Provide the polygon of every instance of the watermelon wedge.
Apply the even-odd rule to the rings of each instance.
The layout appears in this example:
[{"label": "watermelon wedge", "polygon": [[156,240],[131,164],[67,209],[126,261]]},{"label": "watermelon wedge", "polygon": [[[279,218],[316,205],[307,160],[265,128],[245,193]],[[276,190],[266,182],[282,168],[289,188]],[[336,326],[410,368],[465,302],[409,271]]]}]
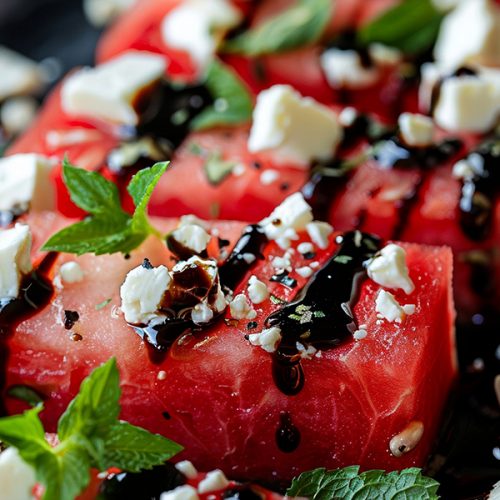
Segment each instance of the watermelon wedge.
[{"label": "watermelon wedge", "polygon": [[[120,287],[130,269],[172,264],[171,256],[161,241],[150,239],[127,259],[119,255],[97,257],[86,255],[78,258],[62,254],[44,258],[43,278],[49,286],[50,304],[11,325],[1,348],[5,362],[2,381],[7,412],[20,412],[22,404],[7,395],[12,385],[28,385],[46,399],[43,417],[49,431],[77,391],[83,378],[95,367],[115,355],[122,375],[122,418],[182,443],[185,455],[201,469],[221,468],[230,477],[274,482],[289,479],[298,473],[321,465],[330,468],[356,463],[366,468],[400,469],[424,464],[433,445],[446,399],[455,377],[454,316],[451,288],[452,258],[450,250],[402,243],[414,291],[407,295],[401,290],[391,290],[396,301],[413,309],[398,322],[383,320],[374,305],[382,287],[370,279],[357,280],[357,294],[351,295],[355,276],[362,277],[363,263],[382,244],[377,238],[358,232],[333,235],[312,246],[308,235],[302,230],[288,252],[272,241],[246,236],[220,267],[221,282],[233,290],[234,303],[211,327],[187,329],[169,339],[167,349],[154,329],[131,327],[120,312]],[[234,245],[245,226],[241,223],[216,222],[209,225],[216,232],[208,248],[209,255],[222,259]],[[68,221],[53,215],[30,215],[26,221],[33,229],[35,246]],[[51,286],[63,263],[75,259],[85,274],[83,281]],[[251,275],[266,285],[265,298],[244,311],[240,307],[247,294]],[[278,351],[267,353],[261,331],[282,326],[283,339]],[[176,220],[156,221],[165,232],[177,225]],[[346,323],[358,325],[354,339]],[[34,257],[38,263],[43,256],[35,250]],[[253,227],[246,234],[263,234]],[[327,286],[331,279],[337,280],[331,288]]]}]

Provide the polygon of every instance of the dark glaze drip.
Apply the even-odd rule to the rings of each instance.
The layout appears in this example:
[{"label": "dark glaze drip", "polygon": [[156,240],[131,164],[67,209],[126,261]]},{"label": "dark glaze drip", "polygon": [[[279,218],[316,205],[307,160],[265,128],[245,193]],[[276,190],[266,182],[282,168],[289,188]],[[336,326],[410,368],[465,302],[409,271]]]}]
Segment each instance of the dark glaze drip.
[{"label": "dark glaze drip", "polygon": [[252,486],[249,484],[243,484],[241,485],[236,485],[225,491],[222,495],[222,499],[233,500],[261,500],[265,497],[253,490]]},{"label": "dark glaze drip", "polygon": [[100,487],[99,494],[99,498],[106,500],[159,500],[162,493],[172,490],[187,483],[187,478],[180,472],[176,469],[174,465],[167,462],[164,465],[155,467],[150,470],[146,470],[139,473],[119,473],[104,481]]},{"label": "dark glaze drip", "polygon": [[79,314],[77,311],[65,310],[64,313],[64,326],[66,330],[71,330],[75,324],[79,319]]},{"label": "dark glaze drip", "polygon": [[[0,372],[0,392],[5,390],[7,361],[9,349],[6,343],[7,338],[14,333],[17,327],[22,321],[26,320],[47,306],[52,298],[54,293],[52,282],[47,277],[58,255],[59,254],[53,252],[48,254],[42,261],[37,270],[25,277],[21,286],[20,297],[7,301],[0,302],[0,364],[3,368]],[[5,415],[6,411],[3,399],[0,403],[0,415]]]},{"label": "dark glaze drip", "polygon": [[486,239],[490,235],[493,219],[494,202],[500,190],[500,139],[496,138],[485,142],[478,147],[474,152],[470,153],[466,160],[474,167],[475,172],[474,176],[463,180],[460,200],[459,204],[460,224],[465,234],[472,240],[479,241]]},{"label": "dark glaze drip", "polygon": [[285,346],[281,347],[277,350],[272,359],[272,373],[274,382],[284,395],[292,396],[296,395],[303,389],[304,383],[304,374],[301,362],[301,356],[296,353],[295,346],[289,346],[288,352],[285,352]]},{"label": "dark glaze drip", "polygon": [[276,282],[293,289],[297,286],[297,280],[293,278],[290,277],[288,271],[284,270],[279,273],[274,274],[270,279],[270,281]]},{"label": "dark glaze drip", "polygon": [[[262,227],[257,224],[253,224],[246,227],[231,253],[223,264],[219,267],[219,277],[222,286],[230,290],[234,290],[257,259],[263,259],[264,257],[262,253],[268,240]],[[252,262],[251,259],[245,260],[245,256],[252,256],[256,259]]]},{"label": "dark glaze drip", "polygon": [[166,243],[169,250],[180,260],[185,260],[189,259],[192,255],[198,255],[202,258],[207,258],[209,253],[205,250],[198,254],[192,249],[184,245],[175,239],[174,235],[171,233],[166,236]]},{"label": "dark glaze drip", "polygon": [[296,450],[300,443],[301,437],[300,432],[293,423],[290,415],[287,411],[280,414],[280,423],[275,435],[278,448],[285,453],[290,453]]},{"label": "dark glaze drip", "polygon": [[406,145],[399,137],[394,137],[380,142],[374,146],[374,150],[373,157],[382,168],[409,168],[418,167],[422,169],[432,169],[446,161],[459,152],[463,145],[459,139],[447,139],[438,144],[427,147],[413,147]]},{"label": "dark glaze drip", "polygon": [[316,345],[327,346],[336,346],[351,333],[348,326],[353,324],[353,317],[348,311],[352,309],[358,298],[359,289],[359,279],[364,277],[365,273],[364,262],[375,254],[380,245],[380,240],[374,236],[354,231],[346,233],[336,239],[340,247],[335,254],[315,275],[311,280],[298,294],[295,300],[269,316],[266,321],[268,325],[281,327],[283,338],[279,351],[285,348],[294,349],[296,341],[302,341]]}]

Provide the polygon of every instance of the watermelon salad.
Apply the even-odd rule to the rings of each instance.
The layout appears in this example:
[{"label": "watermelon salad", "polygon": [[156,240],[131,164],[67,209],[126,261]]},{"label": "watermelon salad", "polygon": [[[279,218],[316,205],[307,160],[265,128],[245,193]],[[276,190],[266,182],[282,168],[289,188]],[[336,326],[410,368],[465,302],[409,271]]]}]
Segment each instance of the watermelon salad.
[{"label": "watermelon salad", "polygon": [[[1,441],[10,447],[0,454],[0,479],[13,499],[120,498],[178,500],[229,498],[359,498],[393,498],[409,487],[413,498],[475,498],[489,493],[500,478],[500,271],[498,252],[500,228],[500,5],[494,0],[262,0],[140,0],[129,2],[98,43],[95,67],[75,68],[54,87],[30,127],[10,144],[0,162],[0,341]],[[91,2],[85,2],[91,19],[101,19]]]}]

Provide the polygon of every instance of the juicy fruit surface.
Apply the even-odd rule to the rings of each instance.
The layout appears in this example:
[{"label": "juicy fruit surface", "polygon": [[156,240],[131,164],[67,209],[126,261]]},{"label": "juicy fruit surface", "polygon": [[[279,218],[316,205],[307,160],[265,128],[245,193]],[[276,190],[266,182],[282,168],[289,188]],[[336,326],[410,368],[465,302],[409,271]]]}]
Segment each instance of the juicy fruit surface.
[{"label": "juicy fruit surface", "polygon": [[[354,311],[358,323],[367,325],[368,336],[359,342],[348,340],[338,347],[322,351],[322,356],[302,360],[306,384],[297,396],[285,396],[273,382],[270,355],[247,341],[244,334],[261,331],[267,316],[279,307],[268,301],[257,307],[257,329],[248,330],[246,320],[221,322],[205,331],[186,334],[177,340],[167,353],[153,352],[125,322],[119,310],[118,290],[128,270],[140,264],[146,256],[155,265],[169,263],[169,258],[161,242],[149,240],[128,261],[119,255],[98,257],[87,255],[77,259],[86,274],[83,281],[56,289],[52,304],[18,326],[8,341],[7,387],[13,384],[27,384],[46,396],[44,418],[49,430],[53,429],[59,415],[77,391],[81,381],[92,369],[112,356],[116,356],[122,374],[122,418],[174,439],[185,447],[185,455],[201,469],[223,468],[226,474],[239,479],[287,480],[300,471],[319,466],[335,467],[358,462],[365,468],[399,469],[413,465],[423,465],[432,446],[442,410],[455,374],[453,347],[453,310],[449,286],[452,264],[449,249],[405,245],[410,273],[417,290],[409,296],[395,292],[399,302],[416,304],[416,311],[400,325],[377,321],[374,305],[378,286],[366,280]],[[269,244],[264,252],[266,259],[258,262],[235,292],[243,292],[251,273],[266,282],[274,296],[289,301],[307,280],[296,274],[298,285],[294,290],[268,280],[274,273],[268,256],[282,254],[274,244]],[[389,441],[415,420],[424,424],[424,434],[414,450],[396,459],[389,451]],[[276,435],[285,414],[300,433],[300,443],[295,451],[286,454],[277,446]],[[242,223],[215,223],[221,236],[234,242],[241,232]],[[70,332],[64,328],[64,310],[76,310],[80,317]],[[29,221],[33,227],[58,227],[66,222],[52,217],[50,222],[34,218]],[[323,264],[331,255],[334,245],[326,251],[319,251],[314,259]],[[7,398],[9,412],[22,409],[14,400]],[[70,256],[60,256],[54,266],[55,272]],[[294,256],[293,267],[303,265],[303,257]],[[168,230],[176,223],[167,219],[161,229]],[[34,241],[43,241],[43,229],[39,229]],[[95,306],[108,299],[110,303],[99,309]]]}]

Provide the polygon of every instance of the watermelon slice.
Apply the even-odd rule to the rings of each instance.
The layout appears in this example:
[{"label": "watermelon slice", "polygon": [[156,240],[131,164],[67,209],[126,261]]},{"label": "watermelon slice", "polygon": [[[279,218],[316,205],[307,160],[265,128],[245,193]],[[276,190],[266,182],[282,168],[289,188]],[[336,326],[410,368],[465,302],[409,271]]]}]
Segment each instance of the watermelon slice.
[{"label": "watermelon slice", "polygon": [[[220,271],[224,283],[232,276],[235,296],[247,293],[247,284],[252,274],[262,281],[272,295],[256,305],[253,319],[236,320],[230,307],[225,318],[200,331],[186,331],[163,351],[143,340],[121,315],[119,290],[128,271],[148,258],[153,266],[171,265],[170,255],[160,241],[150,239],[127,259],[119,255],[97,257],[86,255],[76,259],[85,273],[83,281],[54,288],[50,304],[19,322],[5,339],[2,350],[5,359],[3,390],[19,384],[32,387],[46,399],[43,417],[50,431],[61,413],[75,395],[83,378],[95,367],[115,355],[122,375],[122,418],[182,443],[186,456],[201,469],[221,468],[230,477],[277,482],[318,466],[331,468],[356,463],[366,468],[398,469],[424,464],[433,445],[446,399],[455,377],[453,326],[454,315],[450,288],[452,267],[450,250],[402,243],[415,289],[409,296],[400,290],[391,290],[399,304],[413,304],[415,312],[400,323],[381,320],[374,307],[381,286],[368,278],[360,282],[357,297],[351,295],[354,273],[361,270],[361,261],[376,250],[378,239],[358,233],[330,236],[325,249],[308,245],[308,253],[298,244],[309,243],[309,237],[302,231],[288,253],[272,241],[253,251],[258,260],[233,256]],[[217,257],[219,244],[229,250],[242,232],[243,223],[211,223],[221,241],[213,238],[208,252]],[[252,337],[270,326],[283,325],[286,341],[277,353],[269,353],[257,345],[259,337]],[[35,230],[35,245],[68,221],[44,214],[30,216],[27,221]],[[69,255],[56,255],[45,278],[54,279],[62,263],[75,258]],[[8,396],[4,399],[9,413],[21,411],[22,404]],[[291,270],[288,274],[276,271],[277,259],[289,259]],[[346,319],[359,325],[356,341],[346,328]],[[351,298],[353,320],[339,302]],[[306,324],[314,315],[315,321],[308,346]],[[174,220],[156,221],[164,231],[176,225]],[[318,287],[322,280],[338,279],[333,288]],[[247,256],[249,242],[237,246]],[[310,309],[316,304],[324,304],[324,311]],[[78,312],[69,319],[65,311]],[[246,267],[235,265],[237,261],[246,262]]]}]

